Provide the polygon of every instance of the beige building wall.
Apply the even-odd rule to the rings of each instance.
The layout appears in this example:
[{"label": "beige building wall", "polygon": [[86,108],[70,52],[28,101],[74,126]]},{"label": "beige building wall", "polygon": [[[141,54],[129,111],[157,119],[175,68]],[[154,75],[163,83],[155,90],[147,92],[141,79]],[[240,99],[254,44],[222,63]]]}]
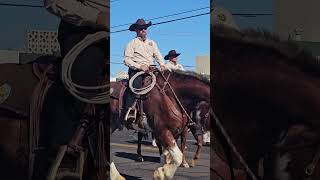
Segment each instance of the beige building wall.
[{"label": "beige building wall", "polygon": [[204,56],[196,56],[196,72],[201,74],[210,75],[210,56],[208,55]]},{"label": "beige building wall", "polygon": [[320,13],[319,7],[320,7],[320,0],[309,0],[305,1],[297,0],[274,0],[273,3],[274,23],[275,31],[285,38],[286,38],[290,35],[292,39],[299,41],[303,41],[320,42],[320,25],[319,21]]}]

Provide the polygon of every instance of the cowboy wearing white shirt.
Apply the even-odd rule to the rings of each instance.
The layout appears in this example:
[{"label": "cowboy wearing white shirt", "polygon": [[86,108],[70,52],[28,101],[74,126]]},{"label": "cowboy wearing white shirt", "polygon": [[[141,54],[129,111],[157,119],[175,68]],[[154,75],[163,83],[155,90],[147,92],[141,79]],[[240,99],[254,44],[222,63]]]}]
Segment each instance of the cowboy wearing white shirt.
[{"label": "cowboy wearing white shirt", "polygon": [[168,54],[163,58],[166,60],[170,60],[168,61],[170,62],[166,63],[165,68],[171,71],[172,70],[180,70],[184,71],[184,69],[182,65],[177,63],[178,59],[178,56],[182,53],[176,53],[176,51],[174,50],[170,50]]},{"label": "cowboy wearing white shirt", "polygon": [[[162,56],[155,41],[151,40],[152,39],[147,38],[147,29],[153,24],[150,22],[146,23],[144,19],[139,19],[131,25],[128,30],[136,33],[136,37],[129,42],[126,47],[124,51],[124,64],[129,67],[128,71],[129,77],[129,81],[137,72],[148,72],[150,68],[153,64],[154,58],[160,66],[160,70],[165,70],[165,64]],[[135,103],[140,96],[132,93],[128,88],[125,93],[124,98],[124,105],[121,111],[120,120],[126,123],[127,128],[130,130],[131,126],[130,122],[128,123],[127,119],[135,119],[136,110]],[[142,87],[143,80],[143,76],[139,76],[134,80],[133,86],[138,88]],[[122,127],[119,128],[121,131]]]}]

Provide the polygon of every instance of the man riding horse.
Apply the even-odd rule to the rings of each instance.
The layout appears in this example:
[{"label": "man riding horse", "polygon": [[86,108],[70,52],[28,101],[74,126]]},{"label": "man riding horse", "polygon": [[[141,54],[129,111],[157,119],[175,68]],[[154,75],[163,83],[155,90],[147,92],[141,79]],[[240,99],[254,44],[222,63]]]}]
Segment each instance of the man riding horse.
[{"label": "man riding horse", "polygon": [[167,64],[166,62],[165,68],[169,70],[180,70],[184,71],[184,69],[182,65],[178,63],[178,56],[182,53],[176,53],[176,51],[174,50],[170,50],[166,56],[164,58],[165,60],[169,60]]},{"label": "man riding horse", "polygon": [[[147,38],[147,27],[151,26],[151,22],[146,23],[144,19],[139,19],[129,27],[129,30],[136,32],[137,36],[127,44],[124,53],[124,64],[129,67],[128,73],[129,75],[129,80],[137,73],[143,71],[147,73],[151,69],[149,69],[152,64],[154,59],[158,62],[160,66],[160,70],[165,70],[165,64],[162,56],[158,48],[156,43],[154,41]],[[135,115],[137,111],[135,106],[138,95],[135,96],[129,89],[127,89],[124,97],[124,106],[121,112],[120,120],[126,123],[127,128],[131,128],[131,123],[127,121],[130,118],[136,119]],[[138,76],[133,83],[134,87],[138,88],[142,87],[143,80],[143,76]]]}]

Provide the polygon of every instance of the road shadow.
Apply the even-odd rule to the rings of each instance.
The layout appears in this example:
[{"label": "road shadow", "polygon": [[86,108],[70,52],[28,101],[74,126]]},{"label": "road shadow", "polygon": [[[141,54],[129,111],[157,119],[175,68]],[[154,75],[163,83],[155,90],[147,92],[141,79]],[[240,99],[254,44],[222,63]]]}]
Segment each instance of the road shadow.
[{"label": "road shadow", "polygon": [[132,176],[124,174],[120,174],[127,180],[143,180],[143,178],[141,177]]},{"label": "road shadow", "polygon": [[[117,153],[116,151],[115,156],[123,158],[130,159],[136,161],[138,161],[138,155],[134,153],[118,152]],[[144,162],[150,162],[159,163],[160,161],[160,157],[148,156],[143,156],[144,160]]]},{"label": "road shadow", "polygon": [[[146,141],[142,140],[141,143],[143,145],[151,146],[152,144],[152,142],[148,141]],[[127,143],[134,144],[138,144],[138,141],[136,140],[132,140],[130,141],[126,141]]]}]

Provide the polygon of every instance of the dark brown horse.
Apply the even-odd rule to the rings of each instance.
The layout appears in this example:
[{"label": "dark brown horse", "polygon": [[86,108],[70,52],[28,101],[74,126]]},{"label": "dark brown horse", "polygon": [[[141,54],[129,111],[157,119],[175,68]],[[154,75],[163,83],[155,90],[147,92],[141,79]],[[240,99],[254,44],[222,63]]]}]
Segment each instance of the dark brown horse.
[{"label": "dark brown horse", "polygon": [[[182,163],[183,155],[177,146],[175,139],[182,133],[187,130],[187,119],[186,114],[190,114],[192,110],[194,110],[198,102],[203,101],[208,101],[210,94],[209,82],[206,78],[191,72],[187,72],[175,71],[171,72],[167,71],[161,72],[155,71],[156,86],[145,96],[142,98],[144,99],[143,103],[144,111],[147,117],[148,124],[152,129],[157,139],[165,148],[164,154],[169,154],[171,157],[168,163],[156,170],[154,176],[155,179],[172,179],[177,168]],[[175,94],[187,112],[185,114],[175,97]]]},{"label": "dark brown horse", "polygon": [[192,119],[194,120],[195,124],[189,126],[190,130],[192,133],[192,134],[197,141],[197,149],[195,154],[193,158],[192,159],[191,166],[193,167],[195,166],[197,161],[200,157],[200,153],[202,149],[204,142],[204,136],[208,134],[210,134],[210,118],[209,114],[210,104],[205,101],[202,101],[198,103],[195,109],[191,114]]},{"label": "dark brown horse", "polygon": [[[48,169],[52,164],[45,163],[43,164],[31,163],[36,161],[39,154],[45,151],[41,144],[36,147],[29,143],[35,144],[34,137],[38,135],[36,131],[57,131],[52,129],[52,123],[46,115],[45,111],[54,110],[58,113],[69,112],[66,118],[71,118],[75,119],[79,117],[74,109],[71,105],[73,101],[71,96],[66,94],[60,83],[55,81],[55,75],[51,68],[54,60],[56,61],[55,57],[41,57],[41,65],[35,63],[22,65],[8,64],[1,64],[0,67],[1,76],[0,81],[0,86],[6,83],[12,88],[8,98],[0,105],[0,130],[1,134],[0,143],[0,155],[1,179],[14,179],[12,180],[28,179],[33,173],[32,168],[46,171],[36,173],[44,174],[48,173]],[[98,170],[96,164],[97,162],[91,154],[88,154],[84,164],[83,175],[83,179],[96,179]],[[55,133],[58,137],[71,138],[73,132],[66,132],[60,131],[59,133]],[[52,107],[56,104],[51,104],[52,100],[59,102],[63,101],[62,106],[56,107]],[[48,143],[55,143],[43,134],[42,140]],[[54,158],[57,156],[47,154],[46,159]],[[40,129],[34,129],[36,125],[40,125]],[[96,141],[96,136],[89,139]],[[44,167],[35,167],[36,164]],[[32,118],[39,122],[29,120]],[[110,139],[106,136],[105,140]],[[108,175],[104,174],[105,179]],[[104,117],[108,117],[107,113]],[[45,82],[48,82],[47,87]],[[66,125],[71,125],[66,122]],[[53,61],[47,61],[50,59]]]},{"label": "dark brown horse", "polygon": [[[244,170],[244,164],[239,162],[239,155],[234,155],[234,151],[226,139],[231,140],[255,176],[259,175],[268,180],[301,179],[319,179],[319,164],[317,160],[318,154],[320,122],[318,118],[320,111],[320,98],[319,94],[320,88],[320,70],[319,61],[294,43],[280,40],[270,33],[250,30],[241,32],[215,25],[212,37],[212,50],[213,68],[212,72],[213,94],[212,108],[222,124],[230,138],[225,138],[216,122],[212,124],[215,141],[220,144],[213,146],[220,159],[224,159],[229,166]],[[305,171],[310,163],[314,165],[316,171],[308,175]],[[212,168],[212,173],[219,177],[219,170]],[[221,175],[220,179],[228,179],[232,177],[229,173],[228,177]],[[260,172],[263,165],[264,173]],[[296,130],[297,125],[302,130]],[[211,167],[215,167],[214,160]]]}]

